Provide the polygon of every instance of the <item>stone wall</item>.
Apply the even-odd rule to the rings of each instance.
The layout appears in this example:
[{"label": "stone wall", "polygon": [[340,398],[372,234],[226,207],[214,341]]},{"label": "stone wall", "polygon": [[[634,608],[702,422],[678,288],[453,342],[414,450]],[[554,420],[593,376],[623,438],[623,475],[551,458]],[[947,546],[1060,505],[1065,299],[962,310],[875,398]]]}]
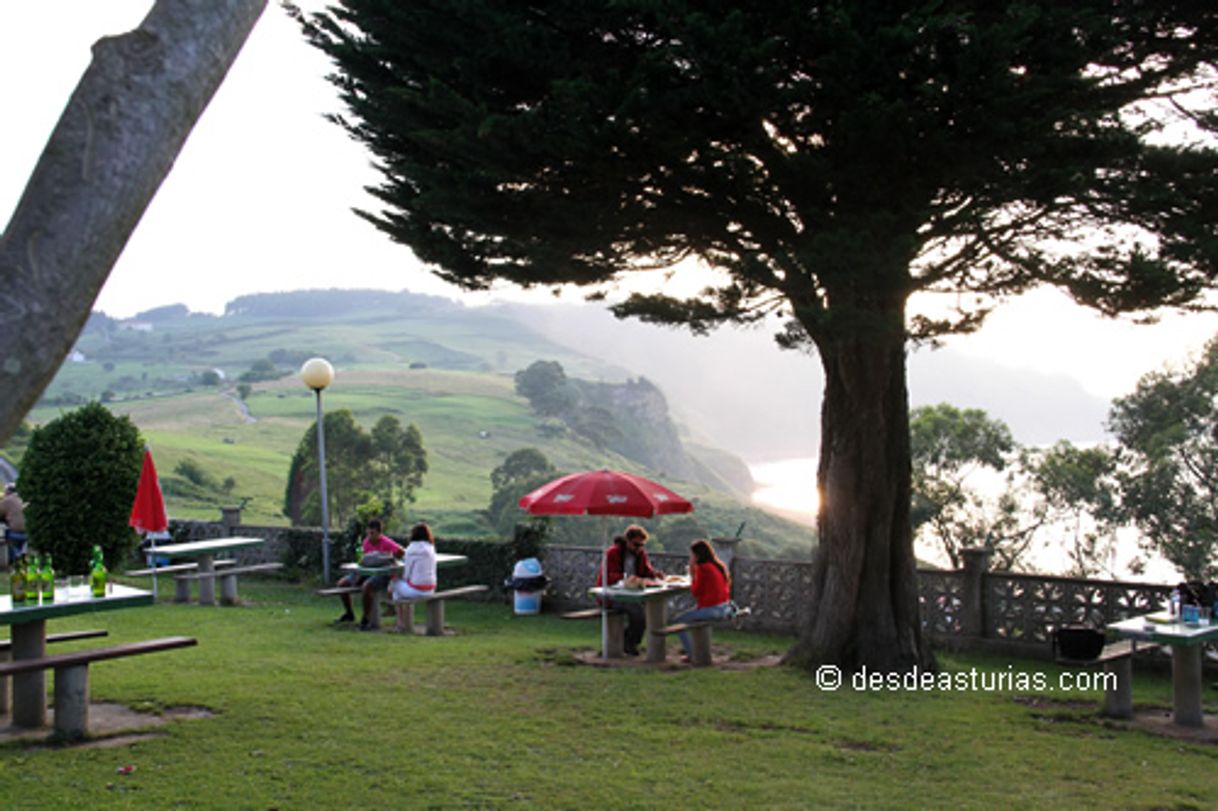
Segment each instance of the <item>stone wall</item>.
[{"label": "stone wall", "polygon": [[[918,571],[920,607],[925,631],[937,647],[989,650],[1027,656],[1048,656],[1052,628],[1066,624],[1085,624],[1100,628],[1113,621],[1156,610],[1167,598],[1172,586],[1009,573],[989,571],[989,554],[984,550],[964,550],[964,569],[957,571],[925,570]],[[811,579],[811,562],[749,559],[735,556],[736,539],[712,539],[719,555],[732,571],[734,601],[752,610],[741,626],[747,630],[795,635],[806,623]],[[587,594],[601,560],[602,548],[550,545],[545,549],[543,565],[551,584],[547,592],[548,602],[561,608],[587,607],[594,604]],[[269,543],[251,550],[240,550],[236,557],[243,563],[282,560],[283,539],[289,528],[240,524],[240,510],[226,509],[220,522],[172,521],[174,540],[192,540],[236,535],[265,538]],[[669,572],[685,572],[688,555],[658,552],[650,556],[656,568]],[[296,535],[314,534],[316,545],[321,546],[321,529],[290,528]],[[674,614],[693,605],[688,596],[672,601]],[[490,587],[497,592],[501,583],[493,582]]]}]

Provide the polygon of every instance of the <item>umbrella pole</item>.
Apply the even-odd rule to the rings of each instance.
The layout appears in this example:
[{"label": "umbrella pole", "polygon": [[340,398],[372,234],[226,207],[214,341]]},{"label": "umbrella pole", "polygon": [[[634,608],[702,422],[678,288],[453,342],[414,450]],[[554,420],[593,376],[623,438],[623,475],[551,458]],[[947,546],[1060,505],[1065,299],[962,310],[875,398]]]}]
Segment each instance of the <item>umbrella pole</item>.
[{"label": "umbrella pole", "polygon": [[152,583],[152,590],[154,602],[157,600],[158,590],[156,571],[157,567],[156,540],[152,533],[145,536],[150,543],[151,555]]}]

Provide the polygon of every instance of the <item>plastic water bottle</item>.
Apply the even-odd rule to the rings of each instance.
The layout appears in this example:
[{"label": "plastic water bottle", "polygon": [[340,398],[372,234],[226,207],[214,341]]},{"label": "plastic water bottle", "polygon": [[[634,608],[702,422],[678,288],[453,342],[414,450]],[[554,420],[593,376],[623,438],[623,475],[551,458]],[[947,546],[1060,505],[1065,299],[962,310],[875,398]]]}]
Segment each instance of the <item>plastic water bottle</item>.
[{"label": "plastic water bottle", "polygon": [[103,555],[100,546],[94,545],[93,560],[90,573],[90,579],[91,593],[94,598],[100,598],[105,596],[106,590],[107,571],[104,565]]},{"label": "plastic water bottle", "polygon": [[1178,588],[1172,590],[1170,597],[1170,613],[1173,618],[1179,618],[1181,614],[1181,594]]}]

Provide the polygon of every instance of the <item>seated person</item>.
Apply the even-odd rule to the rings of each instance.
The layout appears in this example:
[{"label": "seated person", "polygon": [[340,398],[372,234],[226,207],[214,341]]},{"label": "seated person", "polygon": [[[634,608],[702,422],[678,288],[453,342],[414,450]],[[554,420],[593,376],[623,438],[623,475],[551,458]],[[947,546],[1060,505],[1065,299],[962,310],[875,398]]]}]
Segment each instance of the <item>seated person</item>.
[{"label": "seated person", "polygon": [[[366,577],[354,572],[345,576],[338,581],[338,586],[350,586],[359,585],[361,589],[363,612],[360,625],[361,630],[370,630],[370,617],[376,592],[387,587],[389,574],[370,576]],[[382,522],[378,519],[373,519],[368,522],[366,536],[362,542],[363,555],[376,553],[387,554],[399,557],[404,553],[403,548],[392,539],[382,534]],[[339,595],[345,609],[344,614],[338,618],[337,622],[350,622],[354,620],[353,609],[350,594],[344,593]]]},{"label": "seated person", "polygon": [[[691,592],[695,600],[696,607],[677,616],[673,623],[687,623],[728,618],[731,614],[730,575],[726,566],[717,556],[707,540],[697,540],[692,543],[690,559]],[[687,631],[680,631],[679,637],[684,652],[683,661],[688,662],[691,650],[690,638]]]},{"label": "seated person", "polygon": [[16,560],[25,554],[28,537],[25,532],[24,511],[24,502],[17,493],[15,484],[10,483],[5,486],[5,493],[0,502],[0,523],[5,524],[5,537],[7,544],[8,565],[12,565]]},{"label": "seated person", "polygon": [[435,543],[431,530],[426,523],[420,523],[411,530],[410,541],[405,550],[402,574],[393,576],[389,588],[391,597],[395,604],[397,620],[395,630],[408,633],[412,630],[407,624],[407,606],[402,601],[429,596],[435,592],[437,584]]},{"label": "seated person", "polygon": [[[609,586],[622,582],[646,584],[664,579],[663,573],[652,566],[645,550],[648,534],[642,526],[630,525],[622,536],[615,537],[613,543],[605,553],[602,566],[598,568],[596,586],[603,586],[602,575]],[[639,655],[639,644],[643,638],[646,626],[643,606],[637,602],[615,604],[610,598],[608,606],[626,613],[627,623],[624,635],[624,651],[628,656]]]}]

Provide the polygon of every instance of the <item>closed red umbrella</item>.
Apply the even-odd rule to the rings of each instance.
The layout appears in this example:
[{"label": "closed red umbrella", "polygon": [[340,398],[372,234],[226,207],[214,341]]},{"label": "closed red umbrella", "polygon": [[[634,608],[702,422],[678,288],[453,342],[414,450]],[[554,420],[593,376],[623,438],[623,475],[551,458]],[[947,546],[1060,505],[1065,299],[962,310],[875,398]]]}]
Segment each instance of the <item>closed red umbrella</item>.
[{"label": "closed red umbrella", "polygon": [[168,519],[156,469],[150,451],[145,450],[140,480],[128,523],[138,532],[144,533],[163,532],[168,528]]},{"label": "closed red umbrella", "polygon": [[601,515],[647,517],[664,514],[693,512],[693,504],[669,489],[651,480],[623,472],[604,469],[567,475],[546,484],[522,497],[519,502],[520,507],[535,515]]},{"label": "closed red umbrella", "polygon": [[139,483],[128,523],[138,532],[148,534],[151,545],[151,566],[153,570],[153,595],[155,600],[157,593],[155,538],[151,537],[153,533],[164,533],[169,526],[163,497],[156,469],[150,451],[146,449]]}]

